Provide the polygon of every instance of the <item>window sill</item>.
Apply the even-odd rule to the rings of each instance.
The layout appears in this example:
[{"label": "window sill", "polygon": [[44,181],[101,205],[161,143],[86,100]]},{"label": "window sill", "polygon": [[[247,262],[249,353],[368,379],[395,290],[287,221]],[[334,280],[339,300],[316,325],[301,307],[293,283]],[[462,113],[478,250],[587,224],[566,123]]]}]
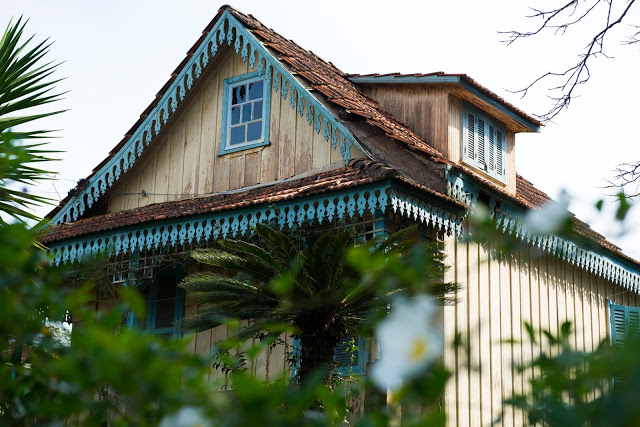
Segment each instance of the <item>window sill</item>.
[{"label": "window sill", "polygon": [[460,163],[464,166],[472,171],[478,175],[482,178],[490,181],[495,184],[505,188],[507,187],[507,177],[505,176],[503,180],[491,175],[480,169],[476,166],[468,163],[461,159]]},{"label": "window sill", "polygon": [[223,150],[218,153],[217,152],[217,156],[223,156],[229,154],[237,153],[242,151],[246,151],[251,149],[264,147],[269,145],[269,141],[265,141],[257,143],[248,145],[246,145],[226,150]]}]

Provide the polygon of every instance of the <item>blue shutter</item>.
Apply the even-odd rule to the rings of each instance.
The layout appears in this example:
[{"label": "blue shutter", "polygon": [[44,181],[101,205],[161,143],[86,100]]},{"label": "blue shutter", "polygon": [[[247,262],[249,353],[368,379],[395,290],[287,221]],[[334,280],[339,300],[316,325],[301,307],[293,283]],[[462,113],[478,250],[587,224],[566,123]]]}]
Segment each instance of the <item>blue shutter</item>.
[{"label": "blue shutter", "polygon": [[180,330],[177,325],[184,315],[184,290],[176,285],[182,280],[183,273],[175,271],[160,273],[149,286],[145,294],[147,302],[147,317],[146,322],[138,321],[138,328],[166,339],[180,336]]},{"label": "blue shutter", "polygon": [[610,337],[612,346],[623,347],[627,335],[640,336],[640,308],[618,305],[609,300],[609,308],[611,335]]},{"label": "blue shutter", "polygon": [[343,339],[343,341],[334,348],[334,360],[338,363],[338,368],[343,375],[348,375],[350,371],[354,374],[365,374],[367,360],[368,358],[368,354],[365,340],[360,338],[355,339],[356,349],[351,350],[351,345],[352,337],[348,336]]}]

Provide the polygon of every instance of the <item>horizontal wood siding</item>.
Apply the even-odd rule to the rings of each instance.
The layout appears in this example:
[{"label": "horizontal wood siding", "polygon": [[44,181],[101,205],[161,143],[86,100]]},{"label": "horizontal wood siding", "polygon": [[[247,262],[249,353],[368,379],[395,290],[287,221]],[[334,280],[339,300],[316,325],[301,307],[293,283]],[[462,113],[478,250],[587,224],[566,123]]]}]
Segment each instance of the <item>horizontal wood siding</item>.
[{"label": "horizontal wood siding", "polygon": [[[283,100],[279,92],[272,91],[271,96],[269,145],[245,150],[220,156],[223,80],[250,72],[248,62],[243,62],[241,56],[225,45],[220,50],[214,61],[182,104],[178,112],[163,129],[145,153],[143,158],[111,189],[108,204],[109,213],[169,201],[251,186],[293,176],[317,168],[342,161],[338,148],[333,150],[330,142],[325,141],[322,132],[317,134],[307,120],[306,115],[302,117],[290,106],[289,99]],[[365,156],[356,148],[352,148],[352,158]]]},{"label": "horizontal wood siding", "polygon": [[[495,258],[499,238],[482,245],[460,242],[454,237],[446,237],[447,263],[451,266],[446,278],[461,284],[455,303],[444,307],[444,320],[445,342],[451,344],[458,333],[463,337],[463,344],[456,349],[447,345],[443,361],[455,373],[446,389],[445,398],[449,425],[462,426],[489,425],[498,419],[497,425],[517,426],[525,424],[524,414],[506,407],[501,403],[515,391],[525,392],[529,380],[540,373],[532,369],[519,376],[516,367],[530,360],[542,351],[554,353],[544,342],[530,343],[522,322],[528,322],[538,331],[550,329],[555,335],[564,321],[571,321],[576,331],[573,341],[577,348],[591,351],[608,336],[607,298],[619,304],[635,306],[640,302],[636,295],[604,279],[554,257],[540,253],[534,248],[525,247],[502,259]],[[505,341],[510,338],[522,341],[522,345]]]}]

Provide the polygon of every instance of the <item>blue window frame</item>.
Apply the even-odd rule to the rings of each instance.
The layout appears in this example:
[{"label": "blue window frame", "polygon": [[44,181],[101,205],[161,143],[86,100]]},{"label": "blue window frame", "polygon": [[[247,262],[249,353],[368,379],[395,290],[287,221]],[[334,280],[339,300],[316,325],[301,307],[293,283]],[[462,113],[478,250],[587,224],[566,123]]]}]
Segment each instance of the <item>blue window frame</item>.
[{"label": "blue window frame", "polygon": [[147,313],[146,320],[140,319],[137,322],[137,328],[166,339],[179,337],[181,333],[180,329],[177,324],[184,317],[184,290],[176,285],[182,280],[184,274],[176,270],[171,269],[161,271],[156,275],[143,294],[147,302]]},{"label": "blue window frame", "polygon": [[271,90],[269,85],[258,71],[234,77],[224,80],[223,96],[221,148],[220,155],[247,149],[254,147],[268,145],[269,129],[270,99]]},{"label": "blue window frame", "polygon": [[467,104],[463,104],[463,132],[462,143],[463,161],[467,164],[498,180],[503,183],[506,183],[506,132],[503,125],[481,112],[473,108]]}]

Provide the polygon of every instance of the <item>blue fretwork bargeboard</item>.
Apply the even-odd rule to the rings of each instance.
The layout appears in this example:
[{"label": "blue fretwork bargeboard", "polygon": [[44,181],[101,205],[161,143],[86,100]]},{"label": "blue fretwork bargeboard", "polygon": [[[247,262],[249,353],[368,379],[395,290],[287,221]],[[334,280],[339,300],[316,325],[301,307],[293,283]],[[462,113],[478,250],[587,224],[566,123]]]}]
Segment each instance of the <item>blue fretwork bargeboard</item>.
[{"label": "blue fretwork bargeboard", "polygon": [[286,69],[230,12],[225,11],[163,94],[158,102],[120,149],[91,177],[83,188],[66,203],[52,219],[54,225],[77,220],[125,173],[131,168],[174,113],[203,71],[211,62],[221,45],[226,44],[233,47],[236,52],[265,78],[266,83],[272,87],[275,92],[279,91],[283,99],[288,99],[292,109],[296,109],[301,118],[306,114],[309,126],[313,126],[316,133],[323,132],[324,139],[335,149],[339,149],[342,157],[347,164],[351,158],[351,146],[359,146],[352,134],[315,98]]}]

